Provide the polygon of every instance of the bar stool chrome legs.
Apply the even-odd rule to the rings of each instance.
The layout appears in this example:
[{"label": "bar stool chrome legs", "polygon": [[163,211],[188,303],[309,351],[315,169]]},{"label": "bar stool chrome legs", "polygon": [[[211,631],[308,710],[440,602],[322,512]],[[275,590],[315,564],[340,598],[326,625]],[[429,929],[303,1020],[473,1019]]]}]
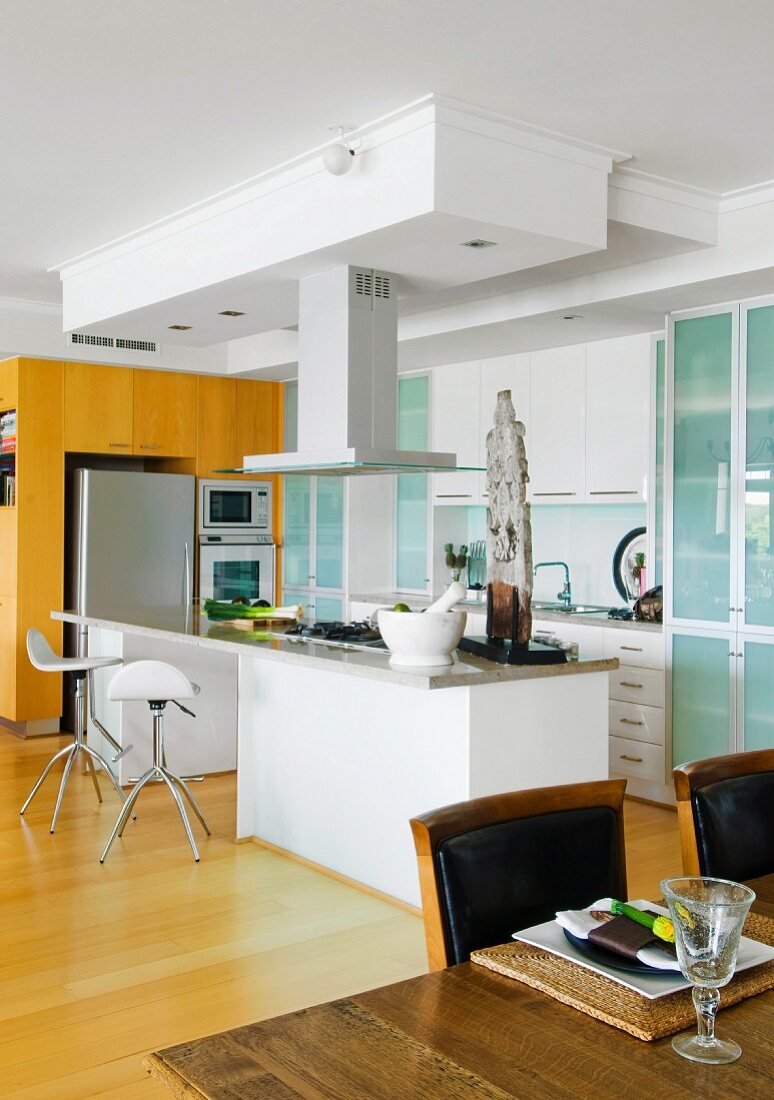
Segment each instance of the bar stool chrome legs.
[{"label": "bar stool chrome legs", "polygon": [[[200,859],[184,800],[188,802],[207,835],[211,833],[200,807],[184,780],[168,769],[164,749],[164,711],[168,701],[176,702],[181,698],[191,698],[200,690],[174,667],[158,661],[138,661],[124,667],[114,678],[109,687],[109,698],[116,700],[143,700],[148,703],[152,716],[153,749],[151,766],[138,780],[121,811],[99,861],[103,864],[116,838],[122,836],[125,826],[140,792],[148,783],[159,782],[166,784],[177,806],[194,858],[198,863]],[[192,713],[181,706],[186,713]]]},{"label": "bar stool chrome legs", "polygon": [[[65,747],[55,754],[45,767],[19,813],[23,816],[55,764],[59,759],[66,758],[49,832],[54,833],[66,786],[77,757],[83,753],[99,802],[103,802],[94,764],[98,764],[104,771],[122,801],[126,802],[126,796],[105,759],[86,743],[84,732],[85,706],[85,679],[95,668],[121,664],[121,658],[65,658],[57,656],[50,647],[44,636],[38,630],[29,630],[27,640],[28,651],[32,665],[43,671],[62,671],[70,673],[74,681],[76,707],[75,722],[75,736],[73,744]],[[120,748],[110,737],[110,741]]]}]

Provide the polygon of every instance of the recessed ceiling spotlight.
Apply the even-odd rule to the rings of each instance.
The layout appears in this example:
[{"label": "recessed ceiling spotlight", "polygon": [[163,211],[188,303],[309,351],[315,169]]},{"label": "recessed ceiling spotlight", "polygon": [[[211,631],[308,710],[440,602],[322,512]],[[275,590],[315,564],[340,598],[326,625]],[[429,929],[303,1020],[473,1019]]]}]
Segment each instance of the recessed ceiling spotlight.
[{"label": "recessed ceiling spotlight", "polygon": [[582,315],[569,314],[567,315],[563,315],[563,319],[567,321],[571,321],[576,320],[583,319]]},{"label": "recessed ceiling spotlight", "polygon": [[167,327],[171,330],[180,331],[185,331],[189,330],[193,327],[189,325],[174,324]]},{"label": "recessed ceiling spotlight", "polygon": [[243,316],[245,311],[228,310],[219,311],[220,316],[234,317]]},{"label": "recessed ceiling spotlight", "polygon": [[465,242],[461,242],[461,246],[475,249],[479,249],[496,246],[497,242],[490,241],[482,239],[473,239]]}]

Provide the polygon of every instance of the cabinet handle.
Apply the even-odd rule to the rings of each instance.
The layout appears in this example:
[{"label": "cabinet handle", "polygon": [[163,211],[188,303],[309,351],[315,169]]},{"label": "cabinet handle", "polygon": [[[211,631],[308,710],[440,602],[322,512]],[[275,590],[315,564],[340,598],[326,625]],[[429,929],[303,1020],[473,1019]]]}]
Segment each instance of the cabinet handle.
[{"label": "cabinet handle", "polygon": [[468,493],[448,493],[446,494],[440,493],[435,494],[437,499],[453,499],[451,498],[460,499],[468,499],[472,498],[472,494]]},{"label": "cabinet handle", "polygon": [[638,491],[634,490],[607,490],[603,491],[589,491],[589,495],[639,495]]},{"label": "cabinet handle", "polygon": [[638,647],[622,645],[620,647],[621,650],[637,652],[642,652],[642,647]]},{"label": "cabinet handle", "polygon": [[557,497],[576,496],[576,492],[536,492],[532,493],[533,497]]},{"label": "cabinet handle", "polygon": [[150,449],[152,450],[159,449],[160,444],[156,443],[150,443],[146,444],[141,444],[139,449]]},{"label": "cabinet handle", "polygon": [[631,720],[626,718],[620,718],[619,721],[620,723],[629,725],[642,727],[645,723],[642,721]]},{"label": "cabinet handle", "polygon": [[635,689],[643,689],[643,684],[625,681],[620,681],[620,685],[624,687]]},{"label": "cabinet handle", "polygon": [[744,655],[744,653],[740,651],[741,652],[737,652],[736,655],[737,657],[742,658]]},{"label": "cabinet handle", "polygon": [[114,448],[126,448],[130,447],[130,443],[116,442],[109,442],[109,447]]},{"label": "cabinet handle", "polygon": [[640,763],[643,762],[643,758],[639,758],[624,754],[621,754],[619,758],[627,761]]}]

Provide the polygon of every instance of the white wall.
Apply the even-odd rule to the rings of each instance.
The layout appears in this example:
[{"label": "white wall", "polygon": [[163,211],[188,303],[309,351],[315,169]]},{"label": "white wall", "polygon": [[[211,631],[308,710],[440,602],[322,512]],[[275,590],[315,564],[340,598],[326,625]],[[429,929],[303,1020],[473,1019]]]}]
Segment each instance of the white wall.
[{"label": "white wall", "polygon": [[[598,604],[605,606],[624,606],[614,585],[612,574],[613,555],[620,541],[632,528],[646,526],[646,504],[610,505],[532,505],[533,562],[563,560],[569,564],[574,601]],[[556,568],[540,570],[534,580],[533,599],[554,601],[563,584],[563,571]],[[485,508],[470,508],[468,540],[485,538]]]}]

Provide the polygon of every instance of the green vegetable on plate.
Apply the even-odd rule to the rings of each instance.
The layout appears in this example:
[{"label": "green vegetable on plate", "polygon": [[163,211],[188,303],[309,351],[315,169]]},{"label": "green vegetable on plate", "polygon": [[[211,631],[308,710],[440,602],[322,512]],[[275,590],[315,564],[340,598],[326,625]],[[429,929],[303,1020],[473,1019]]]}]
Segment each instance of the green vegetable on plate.
[{"label": "green vegetable on plate", "polygon": [[620,901],[612,900],[611,911],[615,914],[625,916],[652,930],[656,937],[666,942],[675,943],[675,936],[673,924],[669,918],[662,916],[655,916]]}]

